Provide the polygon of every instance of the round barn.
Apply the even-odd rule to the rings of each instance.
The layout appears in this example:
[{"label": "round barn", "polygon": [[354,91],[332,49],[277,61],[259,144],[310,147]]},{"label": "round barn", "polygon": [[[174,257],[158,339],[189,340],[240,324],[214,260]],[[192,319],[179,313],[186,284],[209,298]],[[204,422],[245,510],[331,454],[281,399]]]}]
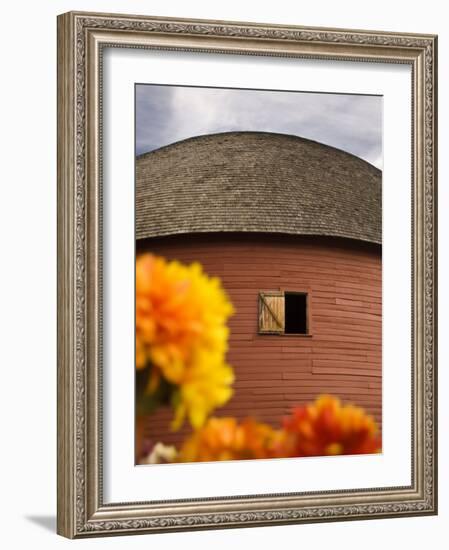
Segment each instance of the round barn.
[{"label": "round barn", "polygon": [[[231,330],[228,359],[235,372],[234,396],[227,405],[215,411],[218,416],[255,417],[276,426],[294,405],[306,403],[322,393],[329,393],[364,407],[381,425],[381,335],[382,264],[381,259],[381,171],[365,161],[341,150],[296,136],[259,132],[233,132],[193,137],[139,156],[136,162],[136,253],[147,251],[187,263],[199,260],[208,274],[220,277],[236,311],[229,324]],[[169,431],[170,412],[161,410],[147,420],[146,436],[168,443],[180,442],[189,428],[174,434]]]}]

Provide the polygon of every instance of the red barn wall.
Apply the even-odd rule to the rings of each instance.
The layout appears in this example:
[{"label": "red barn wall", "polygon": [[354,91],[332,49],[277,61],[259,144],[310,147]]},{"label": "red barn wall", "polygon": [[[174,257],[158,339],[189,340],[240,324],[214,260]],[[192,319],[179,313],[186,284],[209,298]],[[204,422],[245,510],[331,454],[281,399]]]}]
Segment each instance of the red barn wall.
[{"label": "red barn wall", "polygon": [[[381,425],[382,387],[381,347],[382,339],[381,314],[382,287],[381,246],[335,238],[255,234],[199,234],[153,239],[137,242],[137,253],[147,251],[187,263],[200,261],[206,273],[220,277],[237,312],[228,323],[231,330],[228,359],[235,372],[234,396],[227,405],[215,411],[216,416],[232,415],[241,418],[251,415],[276,427],[292,407],[312,400],[321,393],[330,393],[340,397],[345,402],[351,402],[364,407]],[[311,335],[258,335],[258,295],[259,291],[276,289],[309,290]],[[145,434],[153,441],[178,444],[189,431],[188,427],[175,434],[169,432],[170,410],[160,410],[146,422]]]}]

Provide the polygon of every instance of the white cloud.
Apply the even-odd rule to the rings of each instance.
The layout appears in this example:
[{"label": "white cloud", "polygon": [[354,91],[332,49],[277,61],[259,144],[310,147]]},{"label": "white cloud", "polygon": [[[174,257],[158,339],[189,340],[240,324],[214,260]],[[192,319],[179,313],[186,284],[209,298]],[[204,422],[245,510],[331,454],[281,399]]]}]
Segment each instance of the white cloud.
[{"label": "white cloud", "polygon": [[360,96],[329,94],[183,87],[155,86],[141,86],[137,95],[137,149],[138,153],[197,135],[229,131],[266,131],[300,135],[347,151],[361,157],[378,167],[382,166],[382,98],[373,96]]}]

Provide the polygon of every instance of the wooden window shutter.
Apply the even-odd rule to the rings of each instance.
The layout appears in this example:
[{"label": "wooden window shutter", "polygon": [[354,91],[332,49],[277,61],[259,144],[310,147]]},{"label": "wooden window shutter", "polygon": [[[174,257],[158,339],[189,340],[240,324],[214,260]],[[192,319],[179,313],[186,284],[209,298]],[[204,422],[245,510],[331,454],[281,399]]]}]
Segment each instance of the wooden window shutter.
[{"label": "wooden window shutter", "polygon": [[284,293],[280,291],[259,292],[259,333],[276,333],[280,334],[284,333],[285,325],[285,310]]}]

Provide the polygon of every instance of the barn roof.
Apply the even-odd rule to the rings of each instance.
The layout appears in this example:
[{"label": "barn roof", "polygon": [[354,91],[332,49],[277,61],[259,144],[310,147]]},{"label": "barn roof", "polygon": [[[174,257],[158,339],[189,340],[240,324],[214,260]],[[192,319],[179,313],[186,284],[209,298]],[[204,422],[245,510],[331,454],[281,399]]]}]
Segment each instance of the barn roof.
[{"label": "barn roof", "polygon": [[181,141],[136,157],[136,239],[185,233],[220,232],[255,232],[335,236],[377,243],[381,243],[381,171],[362,159],[338,149],[296,136],[261,132],[232,132],[199,136]]}]

